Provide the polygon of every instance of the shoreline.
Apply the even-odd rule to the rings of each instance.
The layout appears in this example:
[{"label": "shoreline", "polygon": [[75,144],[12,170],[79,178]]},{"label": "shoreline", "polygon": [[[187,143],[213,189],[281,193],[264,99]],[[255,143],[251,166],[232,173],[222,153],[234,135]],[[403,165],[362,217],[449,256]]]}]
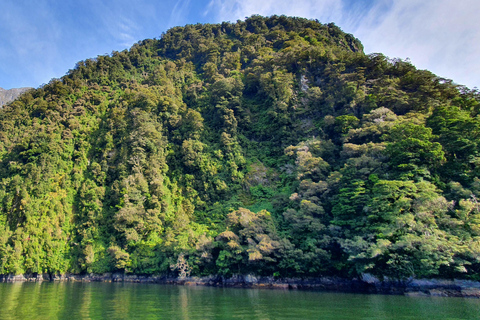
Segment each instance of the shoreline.
[{"label": "shoreline", "polygon": [[8,275],[0,275],[0,282],[41,282],[45,281],[98,282],[115,282],[165,284],[174,285],[243,288],[256,288],[290,290],[307,290],[330,291],[350,293],[384,294],[414,296],[458,297],[473,298],[480,298],[480,282],[467,280],[423,279],[410,279],[403,281],[386,280],[382,281],[369,274],[364,274],[361,279],[350,279],[335,277],[308,278],[304,279],[296,278],[275,279],[274,277],[260,277],[252,275],[238,275],[227,278],[220,276],[194,277],[177,278],[165,276],[143,275],[132,275],[120,273],[92,274],[85,274],[81,275],[68,273],[60,275],[40,274]]}]

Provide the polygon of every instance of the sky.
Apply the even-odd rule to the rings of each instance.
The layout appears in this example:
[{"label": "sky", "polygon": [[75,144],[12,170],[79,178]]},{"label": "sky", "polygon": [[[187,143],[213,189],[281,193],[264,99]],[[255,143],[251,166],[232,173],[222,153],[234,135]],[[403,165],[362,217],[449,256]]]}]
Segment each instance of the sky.
[{"label": "sky", "polygon": [[158,38],[171,27],[200,23],[214,23],[242,20],[254,14],[268,16],[276,14],[317,19],[323,23],[333,22],[344,31],[352,34],[363,43],[365,53],[382,53],[391,58],[409,59],[417,68],[430,70],[437,75],[473,89],[480,86],[480,0],[226,0],[4,0],[0,0],[0,87],[7,89],[19,87],[38,87],[54,78],[60,78],[82,60],[130,48],[135,43],[146,38]]}]

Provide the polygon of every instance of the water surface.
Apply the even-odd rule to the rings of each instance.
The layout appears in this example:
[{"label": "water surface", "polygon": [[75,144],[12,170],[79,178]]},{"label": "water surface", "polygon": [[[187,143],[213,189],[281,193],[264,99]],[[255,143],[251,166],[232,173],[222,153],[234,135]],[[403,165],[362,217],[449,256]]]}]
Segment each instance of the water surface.
[{"label": "water surface", "polygon": [[152,284],[116,283],[79,283],[63,282],[57,283],[46,282],[42,283],[0,283],[0,319],[163,319],[346,319],[480,319],[480,299],[419,297],[332,293],[326,292],[198,287],[157,285]]}]

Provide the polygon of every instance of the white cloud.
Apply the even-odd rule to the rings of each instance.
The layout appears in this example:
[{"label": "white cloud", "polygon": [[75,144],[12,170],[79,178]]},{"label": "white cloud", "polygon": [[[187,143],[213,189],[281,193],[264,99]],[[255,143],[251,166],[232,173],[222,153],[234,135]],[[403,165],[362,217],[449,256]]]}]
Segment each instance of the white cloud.
[{"label": "white cloud", "polygon": [[211,0],[204,14],[211,14],[219,21],[243,19],[254,14],[265,15],[282,14],[317,19],[323,23],[333,22],[362,41],[366,52],[380,52],[390,57],[409,58],[419,69],[427,69],[442,77],[451,78],[456,82],[471,87],[480,86],[480,26],[478,19],[480,8],[480,0],[463,0],[459,1],[447,0],[381,0],[361,2],[354,0],[300,0],[294,1],[276,0]]},{"label": "white cloud", "polygon": [[480,2],[476,0],[453,1],[449,0],[423,1],[407,0],[395,1],[388,11],[384,12],[380,22],[372,23],[375,19],[379,18],[378,8],[387,0],[379,2],[369,13],[364,22],[357,29],[352,31],[364,44],[366,52],[381,52],[391,57],[410,58],[413,64],[422,69],[427,69],[440,76],[450,78],[456,82],[471,87],[480,86],[480,28],[478,22],[478,14],[480,10]]}]

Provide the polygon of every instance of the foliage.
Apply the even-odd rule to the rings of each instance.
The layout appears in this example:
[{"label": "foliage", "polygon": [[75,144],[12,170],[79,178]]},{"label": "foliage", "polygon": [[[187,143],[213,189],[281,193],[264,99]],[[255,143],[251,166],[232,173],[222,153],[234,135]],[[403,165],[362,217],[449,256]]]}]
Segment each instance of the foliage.
[{"label": "foliage", "polygon": [[191,25],[169,29],[161,38],[141,41],[128,50],[79,62],[67,75],[35,90],[30,90],[0,110],[0,273],[120,272],[143,274],[206,275],[252,274],[286,277],[334,275],[355,277],[366,271],[381,277],[457,277],[477,280],[480,269],[480,139],[480,94],[401,61],[378,54],[365,55],[360,42],[334,25],[300,18],[253,16],[237,23]]}]

